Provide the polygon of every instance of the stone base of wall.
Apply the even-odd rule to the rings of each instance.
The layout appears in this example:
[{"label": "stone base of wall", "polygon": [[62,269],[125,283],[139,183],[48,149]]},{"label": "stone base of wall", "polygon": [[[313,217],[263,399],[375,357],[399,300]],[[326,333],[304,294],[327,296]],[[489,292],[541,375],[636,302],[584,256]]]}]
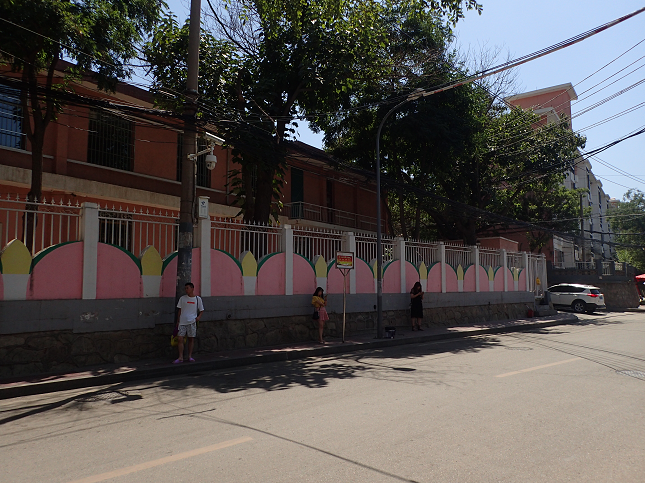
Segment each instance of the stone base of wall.
[{"label": "stone base of wall", "polygon": [[640,300],[637,287],[633,281],[623,282],[601,282],[603,281],[593,284],[601,289],[604,295],[607,308],[612,309],[631,308],[635,308],[639,307]]},{"label": "stone base of wall", "polygon": [[[22,376],[27,375],[71,371],[102,364],[121,364],[139,360],[163,358],[170,360],[176,357],[176,348],[170,347],[170,339],[173,328],[172,324],[159,324],[155,328],[112,331],[76,333],[71,330],[48,331],[6,335],[0,337],[0,377]],[[291,316],[226,320],[201,321],[194,353],[209,353],[236,349],[260,347],[317,340],[317,321],[313,321],[310,315],[291,315]],[[525,303],[510,303],[452,307],[433,307],[424,309],[424,326],[457,326],[524,317],[528,308]],[[359,312],[346,314],[346,335],[376,330],[376,312]],[[384,325],[410,327],[409,311],[404,310],[386,310],[384,314]],[[330,337],[340,337],[342,333],[342,313],[331,313],[324,333]]]}]

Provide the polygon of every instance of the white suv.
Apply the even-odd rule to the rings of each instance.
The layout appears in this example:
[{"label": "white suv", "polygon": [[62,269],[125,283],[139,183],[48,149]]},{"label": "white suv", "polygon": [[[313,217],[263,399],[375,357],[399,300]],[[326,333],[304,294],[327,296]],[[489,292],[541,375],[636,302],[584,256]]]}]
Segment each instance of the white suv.
[{"label": "white suv", "polygon": [[605,308],[604,296],[599,288],[594,286],[578,284],[560,284],[548,288],[550,299],[554,307],[561,306],[571,307],[575,312],[580,313],[584,312],[591,313],[600,308]]}]

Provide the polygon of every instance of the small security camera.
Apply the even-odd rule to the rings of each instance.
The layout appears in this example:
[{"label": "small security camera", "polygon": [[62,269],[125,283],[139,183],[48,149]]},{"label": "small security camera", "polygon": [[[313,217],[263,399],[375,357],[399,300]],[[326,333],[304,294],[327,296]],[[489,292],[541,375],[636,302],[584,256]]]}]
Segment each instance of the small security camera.
[{"label": "small security camera", "polygon": [[217,159],[216,155],[210,154],[208,154],[205,160],[207,169],[210,170],[216,169],[215,168],[217,164]]}]

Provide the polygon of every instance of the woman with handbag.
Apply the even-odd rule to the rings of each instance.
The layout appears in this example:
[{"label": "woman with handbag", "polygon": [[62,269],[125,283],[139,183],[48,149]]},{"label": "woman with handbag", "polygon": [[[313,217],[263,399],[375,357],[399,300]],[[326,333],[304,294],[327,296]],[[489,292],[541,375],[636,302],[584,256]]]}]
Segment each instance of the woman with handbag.
[{"label": "woman with handbag", "polygon": [[313,320],[318,322],[319,336],[318,342],[321,344],[325,344],[323,337],[324,325],[325,321],[329,319],[329,317],[325,307],[327,301],[327,297],[324,293],[324,290],[319,286],[314,293],[312,299],[312,304],[314,308],[313,317],[312,315]]}]

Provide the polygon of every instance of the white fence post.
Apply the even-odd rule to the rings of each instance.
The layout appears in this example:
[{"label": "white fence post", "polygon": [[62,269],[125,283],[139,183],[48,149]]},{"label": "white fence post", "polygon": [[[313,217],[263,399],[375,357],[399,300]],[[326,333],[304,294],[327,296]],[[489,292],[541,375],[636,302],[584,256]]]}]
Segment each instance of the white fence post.
[{"label": "white fence post", "polygon": [[199,196],[199,215],[198,228],[199,232],[196,240],[199,245],[200,251],[200,288],[201,296],[212,296],[211,279],[211,221],[208,206],[208,197],[203,197]]},{"label": "white fence post", "polygon": [[523,261],[525,273],[526,285],[526,289],[527,291],[531,291],[531,285],[529,265],[529,256],[527,252],[523,252]]},{"label": "white fence post", "polygon": [[[345,232],[343,239],[343,251],[350,252],[354,253],[355,260],[357,258],[356,247],[356,238],[353,232]],[[350,282],[349,285],[349,294],[356,294],[356,268],[349,271]],[[356,260],[355,262],[355,268],[356,266]]]},{"label": "white fence post", "polygon": [[474,246],[470,249],[472,249],[472,260],[475,270],[475,291],[480,293],[480,286],[479,267],[480,263],[479,250],[479,246]]},{"label": "white fence post", "polygon": [[99,209],[98,203],[84,202],[81,209],[80,238],[83,242],[83,263],[82,296],[83,299],[96,299],[97,275],[97,259],[99,232],[99,219],[98,215]]},{"label": "white fence post", "polygon": [[293,260],[294,254],[293,231],[292,225],[284,225],[282,231],[282,250],[285,255],[285,295],[293,295]]},{"label": "white fence post", "polygon": [[401,237],[397,237],[395,240],[394,255],[394,259],[400,261],[400,293],[407,293],[406,286],[406,271],[405,248],[405,239]]},{"label": "white fence post", "polygon": [[439,242],[439,255],[441,267],[441,289],[442,293],[447,293],[446,274],[446,259],[445,246],[443,242]]},{"label": "white fence post", "polygon": [[508,268],[507,253],[505,249],[500,249],[500,255],[502,264],[503,276],[503,288],[504,292],[508,292],[508,283],[507,274]]}]

